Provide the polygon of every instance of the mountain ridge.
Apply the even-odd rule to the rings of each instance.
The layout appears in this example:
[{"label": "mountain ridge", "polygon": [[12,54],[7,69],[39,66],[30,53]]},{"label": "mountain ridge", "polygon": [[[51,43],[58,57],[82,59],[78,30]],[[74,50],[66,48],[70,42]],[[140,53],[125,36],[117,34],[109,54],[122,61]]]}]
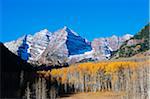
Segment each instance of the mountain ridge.
[{"label": "mountain ridge", "polygon": [[[84,60],[105,60],[111,56],[111,52],[117,50],[121,44],[115,45],[117,44],[116,41],[119,42],[123,42],[133,36],[129,34],[123,35],[125,36],[120,37],[113,35],[112,37],[108,37],[104,38],[103,37],[94,39],[92,42],[90,42],[85,38],[82,37],[72,30],[66,26],[62,27],[64,28],[58,30],[53,33],[50,32],[46,29],[40,30],[42,31],[37,32],[33,35],[28,35],[27,38],[27,43],[29,46],[28,52],[32,55],[30,56],[28,62],[30,63],[40,65],[44,64],[49,65],[65,63],[65,62],[69,63],[73,63],[78,62]],[[15,41],[7,42],[4,45],[11,51],[17,55],[17,51],[19,46],[20,46],[24,36]],[[118,37],[120,39],[117,41]],[[102,48],[105,47],[107,48]],[[100,48],[101,46],[101,50]]]},{"label": "mountain ridge", "polygon": [[112,57],[114,58],[129,57],[133,56],[137,54],[144,53],[146,52],[149,53],[149,48],[150,40],[149,42],[150,34],[149,32],[150,28],[149,24],[148,24],[145,26],[137,33],[132,37],[124,42],[117,51],[116,51],[114,56]]},{"label": "mountain ridge", "polygon": [[78,35],[78,34],[67,27],[65,27],[53,33],[53,35],[51,41],[50,41],[48,46],[47,47],[47,48],[41,56],[40,63],[47,63],[48,61],[48,65],[50,61],[54,61],[56,63],[61,63],[65,62],[70,55],[84,54],[84,52],[91,50],[92,50],[91,46],[85,39]]}]

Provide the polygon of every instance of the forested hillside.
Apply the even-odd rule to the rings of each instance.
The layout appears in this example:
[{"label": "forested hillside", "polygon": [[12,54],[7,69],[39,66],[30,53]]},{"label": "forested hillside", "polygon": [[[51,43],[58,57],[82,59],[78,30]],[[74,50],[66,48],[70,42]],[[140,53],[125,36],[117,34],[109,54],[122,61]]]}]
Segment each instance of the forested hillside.
[{"label": "forested hillside", "polygon": [[130,39],[124,42],[124,43],[118,50],[113,57],[119,58],[120,57],[130,57],[135,55],[149,50],[149,31],[150,27],[148,23],[147,25],[136,34]]}]

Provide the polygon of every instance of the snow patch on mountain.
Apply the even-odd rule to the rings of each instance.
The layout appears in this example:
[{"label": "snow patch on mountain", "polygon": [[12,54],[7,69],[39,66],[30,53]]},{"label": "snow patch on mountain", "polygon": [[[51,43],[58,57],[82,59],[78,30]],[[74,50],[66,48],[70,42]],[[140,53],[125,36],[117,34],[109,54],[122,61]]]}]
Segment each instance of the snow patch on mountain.
[{"label": "snow patch on mountain", "polygon": [[[17,51],[19,47],[22,43],[25,36],[23,36],[21,37],[15,41],[15,40],[8,42],[4,43],[5,46],[12,52],[17,55]],[[30,47],[31,46],[32,36],[33,35],[27,35],[27,43],[29,46]],[[28,53],[30,53],[30,50],[28,48]]]},{"label": "snow patch on mountain", "polygon": [[[46,29],[43,29],[45,30],[40,30],[42,31],[38,32],[33,35],[27,35],[26,42],[27,43],[29,47],[28,49],[28,53],[30,53],[29,62],[37,61],[41,54],[43,53],[47,46],[50,41],[52,33],[50,32]],[[4,44],[9,50],[17,55],[17,51],[19,47],[22,43],[25,36],[23,36],[15,41],[7,42]]]},{"label": "snow patch on mountain", "polygon": [[118,36],[114,35],[110,37],[104,38],[97,38],[92,41],[92,47],[94,51],[95,57],[97,57],[98,60],[109,59],[111,57],[112,51],[114,51],[118,50],[123,43],[124,42],[132,37],[133,37],[133,35],[127,34],[123,36]]},{"label": "snow patch on mountain", "polygon": [[43,29],[45,30],[41,30],[40,32],[35,33],[35,34],[32,39],[31,46],[29,50],[30,50],[31,57],[30,58],[31,61],[37,61],[41,55],[45,50],[50,41],[52,35],[51,31],[50,33],[47,29]]},{"label": "snow patch on mountain", "polygon": [[91,59],[95,60],[94,54],[94,50],[93,50],[86,52],[82,54],[72,55],[69,56],[67,61],[70,65],[71,64],[81,61],[85,59]]}]

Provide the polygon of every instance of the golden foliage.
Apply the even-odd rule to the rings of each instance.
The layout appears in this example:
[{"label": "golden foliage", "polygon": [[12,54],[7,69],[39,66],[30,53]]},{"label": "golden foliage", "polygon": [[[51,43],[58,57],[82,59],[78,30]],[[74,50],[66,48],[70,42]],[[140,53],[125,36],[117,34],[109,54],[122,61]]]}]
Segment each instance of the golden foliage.
[{"label": "golden foliage", "polygon": [[[150,66],[150,61],[146,61],[141,60],[143,61],[116,61],[98,62],[91,62],[74,64],[66,68],[56,69],[45,71],[37,71],[37,73],[43,77],[48,78],[52,80],[58,80],[56,81],[62,84],[68,84],[76,86],[76,89],[84,91],[82,90],[86,89],[87,91],[100,90],[108,90],[112,89],[112,90],[116,89],[115,85],[116,86],[121,85],[121,86],[116,88],[121,88],[120,89],[120,90],[124,89],[128,89],[127,86],[129,86],[134,79],[135,82],[139,82],[139,76],[142,71],[140,70],[146,71],[147,66]],[[96,87],[99,86],[100,84],[100,87]],[[121,84],[118,84],[119,83]]]},{"label": "golden foliage", "polygon": [[146,63],[142,63],[130,61],[118,61],[114,62],[90,62],[78,64],[72,65],[70,67],[66,68],[58,69],[54,69],[51,71],[39,71],[36,73],[43,75],[45,76],[43,77],[47,77],[50,76],[58,79],[61,78],[61,82],[64,83],[67,81],[67,77],[69,81],[68,75],[72,77],[69,78],[73,81],[77,78],[81,78],[85,75],[91,75],[89,76],[93,77],[99,74],[100,73],[105,73],[104,75],[114,74],[122,70],[128,69],[132,70],[136,70],[136,68],[140,65],[138,64],[142,65]]}]

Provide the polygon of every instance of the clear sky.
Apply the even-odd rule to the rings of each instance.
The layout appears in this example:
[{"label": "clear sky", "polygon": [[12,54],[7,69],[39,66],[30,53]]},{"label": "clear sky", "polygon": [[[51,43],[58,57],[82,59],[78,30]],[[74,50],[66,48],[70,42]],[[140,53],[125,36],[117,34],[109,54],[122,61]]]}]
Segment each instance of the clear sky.
[{"label": "clear sky", "polygon": [[76,32],[80,35],[86,38],[91,41],[95,38],[104,37],[110,36],[114,34],[120,36],[126,33],[134,34],[140,30],[143,26],[147,24],[149,20],[148,13],[148,0],[0,0],[0,41],[3,42],[14,40],[26,34],[34,34],[34,33],[46,28],[50,31],[53,32],[65,26],[67,26]]}]

